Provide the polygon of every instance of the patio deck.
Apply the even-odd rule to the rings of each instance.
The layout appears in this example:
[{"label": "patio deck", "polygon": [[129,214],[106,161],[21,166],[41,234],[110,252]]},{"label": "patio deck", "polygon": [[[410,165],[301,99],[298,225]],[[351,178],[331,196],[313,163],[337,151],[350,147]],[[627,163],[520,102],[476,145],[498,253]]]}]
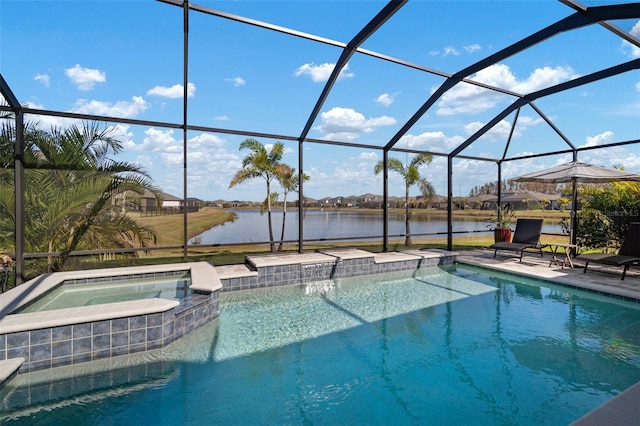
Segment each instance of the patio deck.
[{"label": "patio deck", "polygon": [[583,273],[584,264],[579,261],[574,261],[574,268],[554,264],[549,266],[552,256],[546,252],[543,258],[538,253],[530,252],[525,253],[520,263],[518,257],[512,254],[498,252],[498,255],[494,258],[494,250],[486,250],[459,251],[456,260],[460,262],[542,279],[563,285],[582,289],[592,292],[613,295],[640,303],[640,268],[632,267],[627,273],[625,280],[621,280],[622,267],[605,267],[591,263],[587,272]]}]

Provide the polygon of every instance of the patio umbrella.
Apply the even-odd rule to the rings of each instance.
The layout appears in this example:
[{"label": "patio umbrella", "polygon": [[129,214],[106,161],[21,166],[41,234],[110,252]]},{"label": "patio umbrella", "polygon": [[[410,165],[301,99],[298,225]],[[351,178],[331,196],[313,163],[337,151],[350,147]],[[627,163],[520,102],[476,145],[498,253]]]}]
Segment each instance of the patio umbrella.
[{"label": "patio umbrella", "polygon": [[534,172],[515,178],[514,181],[521,182],[564,183],[572,182],[572,202],[570,234],[571,243],[575,244],[576,240],[575,236],[576,218],[577,192],[577,183],[603,183],[619,181],[640,181],[640,175],[613,168],[608,168],[585,163],[576,160],[572,162]]}]

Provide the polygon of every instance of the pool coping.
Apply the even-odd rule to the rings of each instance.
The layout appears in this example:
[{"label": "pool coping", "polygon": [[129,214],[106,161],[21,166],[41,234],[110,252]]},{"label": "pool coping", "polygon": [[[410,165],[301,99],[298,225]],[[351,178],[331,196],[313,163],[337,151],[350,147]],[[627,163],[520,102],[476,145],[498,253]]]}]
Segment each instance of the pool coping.
[{"label": "pool coping", "polygon": [[126,317],[165,312],[180,305],[179,301],[153,298],[155,299],[146,299],[72,308],[66,308],[49,311],[8,315],[0,320],[0,333],[5,334],[14,333],[36,329],[58,327],[80,323],[88,323],[120,317]]},{"label": "pool coping", "polygon": [[25,359],[21,357],[16,357],[18,358],[13,358],[4,360],[0,360],[0,389],[2,389],[6,383],[7,383],[17,375],[19,369],[25,361]]},{"label": "pool coping", "polygon": [[217,274],[221,280],[225,280],[237,278],[255,277],[259,275],[259,269],[280,266],[322,264],[358,260],[370,260],[375,264],[386,264],[405,261],[418,261],[428,259],[437,259],[457,256],[457,253],[438,249],[424,249],[404,250],[396,252],[377,253],[369,252],[359,249],[338,249],[324,250],[312,253],[290,253],[247,256],[245,264],[237,264],[216,266]]},{"label": "pool coping", "polygon": [[555,285],[583,291],[594,294],[635,303],[640,303],[640,286],[635,285],[638,277],[632,277],[622,281],[619,275],[609,275],[605,276],[594,271],[590,274],[584,274],[581,266],[573,268],[548,267],[549,257],[528,256],[521,262],[512,257],[493,259],[493,253],[481,250],[466,252],[459,252],[455,262],[525,277],[534,278]]}]

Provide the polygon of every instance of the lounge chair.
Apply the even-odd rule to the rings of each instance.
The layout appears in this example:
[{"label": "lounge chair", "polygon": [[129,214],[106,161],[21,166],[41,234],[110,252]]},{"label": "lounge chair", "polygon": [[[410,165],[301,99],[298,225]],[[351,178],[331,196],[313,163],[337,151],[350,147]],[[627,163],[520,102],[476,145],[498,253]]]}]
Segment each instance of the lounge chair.
[{"label": "lounge chair", "polygon": [[498,250],[513,251],[520,254],[520,263],[525,250],[529,249],[539,251],[541,257],[543,256],[542,247],[540,244],[540,238],[542,229],[543,219],[531,219],[521,218],[517,220],[514,234],[511,242],[499,242],[491,245],[490,248],[495,250],[494,253],[494,258],[496,257]]},{"label": "lounge chair", "polygon": [[630,266],[634,264],[640,263],[640,222],[630,223],[624,240],[617,254],[605,253],[601,253],[581,254],[575,258],[585,262],[584,273],[586,273],[589,263],[594,263],[612,266],[623,266],[623,270],[621,280],[625,279],[626,273]]}]

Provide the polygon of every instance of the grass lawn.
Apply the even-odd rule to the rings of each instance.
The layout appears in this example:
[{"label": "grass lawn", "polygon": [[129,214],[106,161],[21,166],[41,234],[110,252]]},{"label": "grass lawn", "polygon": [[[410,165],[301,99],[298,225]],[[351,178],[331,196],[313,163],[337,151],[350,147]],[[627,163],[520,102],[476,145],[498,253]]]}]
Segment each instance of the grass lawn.
[{"label": "grass lawn", "polygon": [[[184,214],[167,215],[147,217],[140,216],[136,213],[132,213],[131,217],[135,219],[141,225],[153,228],[156,232],[157,242],[151,246],[181,246],[183,242],[184,228],[183,222],[184,218]],[[187,218],[187,238],[190,239],[215,226],[223,224],[229,221],[235,220],[235,214],[222,208],[206,207],[196,212],[188,213]]]}]

